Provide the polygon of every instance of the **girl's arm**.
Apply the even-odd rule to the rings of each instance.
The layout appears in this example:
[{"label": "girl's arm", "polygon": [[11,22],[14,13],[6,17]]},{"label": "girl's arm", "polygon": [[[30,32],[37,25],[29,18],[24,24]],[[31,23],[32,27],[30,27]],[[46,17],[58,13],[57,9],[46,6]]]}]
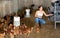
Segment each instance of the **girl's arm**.
[{"label": "girl's arm", "polygon": [[36,10],[35,17],[39,17],[37,15],[37,11]]},{"label": "girl's arm", "polygon": [[43,14],[46,16],[52,16],[54,14],[46,14],[43,10]]}]

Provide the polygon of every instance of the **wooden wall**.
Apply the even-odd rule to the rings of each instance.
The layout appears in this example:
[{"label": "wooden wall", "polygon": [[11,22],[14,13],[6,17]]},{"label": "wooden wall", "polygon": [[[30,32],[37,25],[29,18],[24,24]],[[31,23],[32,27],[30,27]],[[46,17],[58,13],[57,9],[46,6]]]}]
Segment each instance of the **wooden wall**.
[{"label": "wooden wall", "polygon": [[[35,8],[39,6],[39,5],[43,5],[47,7],[51,6],[51,2],[52,0],[0,0],[0,13],[3,13],[4,13],[4,15],[14,12],[17,12],[17,10],[23,8],[24,7],[28,7],[32,4],[35,4]],[[4,1],[9,1],[11,2],[6,2],[5,7],[6,8],[3,7]],[[4,12],[5,9],[5,13]],[[54,1],[56,0],[53,0]],[[3,11],[3,9],[4,9],[4,10]],[[2,15],[2,14],[1,14],[1,15]]]}]

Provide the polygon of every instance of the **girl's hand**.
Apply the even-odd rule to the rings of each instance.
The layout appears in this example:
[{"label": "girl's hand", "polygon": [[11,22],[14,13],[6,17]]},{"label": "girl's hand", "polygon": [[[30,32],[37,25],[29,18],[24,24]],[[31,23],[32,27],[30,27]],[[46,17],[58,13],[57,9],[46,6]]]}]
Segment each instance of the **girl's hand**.
[{"label": "girl's hand", "polygon": [[53,16],[53,14],[49,14],[49,16]]}]

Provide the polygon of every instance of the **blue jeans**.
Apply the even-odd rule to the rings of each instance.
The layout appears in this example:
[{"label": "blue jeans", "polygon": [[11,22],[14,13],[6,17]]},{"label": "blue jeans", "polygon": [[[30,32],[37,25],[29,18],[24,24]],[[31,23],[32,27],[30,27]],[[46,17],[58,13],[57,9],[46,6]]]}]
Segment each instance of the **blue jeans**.
[{"label": "blue jeans", "polygon": [[47,23],[41,18],[35,18],[35,22],[38,23],[43,24]]}]

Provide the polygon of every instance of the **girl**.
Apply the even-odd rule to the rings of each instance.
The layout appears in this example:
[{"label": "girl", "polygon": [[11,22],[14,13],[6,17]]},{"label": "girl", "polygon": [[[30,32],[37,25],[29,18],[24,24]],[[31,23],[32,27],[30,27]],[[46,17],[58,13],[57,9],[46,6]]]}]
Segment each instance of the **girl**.
[{"label": "girl", "polygon": [[42,6],[37,7],[40,8],[36,11],[35,16],[35,21],[37,26],[36,31],[39,32],[39,27],[38,29],[39,26],[39,22],[41,24],[45,24],[46,23],[42,18],[43,15],[48,16],[52,16],[54,14],[46,14],[45,11],[44,11]]}]

